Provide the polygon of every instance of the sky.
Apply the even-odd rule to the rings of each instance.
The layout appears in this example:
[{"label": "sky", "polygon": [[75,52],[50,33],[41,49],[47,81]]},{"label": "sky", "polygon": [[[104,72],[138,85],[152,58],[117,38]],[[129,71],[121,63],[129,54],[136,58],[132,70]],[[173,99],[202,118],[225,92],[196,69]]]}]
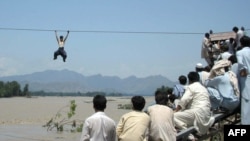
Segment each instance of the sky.
[{"label": "sky", "polygon": [[[250,12],[250,0],[211,0],[207,1],[203,0],[188,0],[184,1],[170,0],[0,0],[0,7],[0,76],[22,75],[49,70],[61,70],[68,69],[82,74],[88,76],[100,74],[104,76],[117,76],[121,78],[126,78],[130,76],[135,76],[141,78],[154,75],[161,75],[175,82],[180,75],[187,75],[189,71],[194,71],[195,65],[200,62],[205,66],[207,65],[201,57],[201,42],[206,32],[212,29],[214,33],[231,31],[234,26],[249,28],[250,22],[249,14]],[[65,63],[59,55],[57,60],[53,60],[53,54],[58,48],[54,30],[58,30],[58,35],[66,36],[67,30],[70,31],[65,47],[68,57]]]}]

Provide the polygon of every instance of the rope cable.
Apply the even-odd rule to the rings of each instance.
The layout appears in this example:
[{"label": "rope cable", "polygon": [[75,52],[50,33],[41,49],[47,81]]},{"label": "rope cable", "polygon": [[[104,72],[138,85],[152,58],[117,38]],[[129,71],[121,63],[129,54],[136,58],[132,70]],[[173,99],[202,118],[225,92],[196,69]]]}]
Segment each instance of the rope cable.
[{"label": "rope cable", "polygon": [[116,33],[125,34],[205,34],[203,33],[186,32],[158,32],[142,31],[143,32],[137,31],[113,31],[97,30],[59,30],[43,29],[37,29],[21,28],[1,28],[0,26],[0,30],[16,30],[33,31],[49,31],[47,32],[53,31],[66,32],[68,31],[73,32],[77,32],[94,33],[113,33],[118,34]]},{"label": "rope cable", "polygon": [[[54,31],[65,32],[69,31],[71,32],[75,32],[92,33],[107,33],[124,34],[191,34],[195,35],[196,34],[200,35],[201,33],[202,35],[205,33],[191,32],[158,32],[142,31],[110,31],[106,30],[108,31],[102,30],[63,30],[59,29],[61,30],[44,29],[38,29],[22,28],[4,28],[0,27],[0,30],[15,30],[32,31],[45,31],[49,32]],[[250,30],[250,29],[245,29],[245,31],[246,31]],[[216,32],[219,33],[225,33],[223,32]]]}]

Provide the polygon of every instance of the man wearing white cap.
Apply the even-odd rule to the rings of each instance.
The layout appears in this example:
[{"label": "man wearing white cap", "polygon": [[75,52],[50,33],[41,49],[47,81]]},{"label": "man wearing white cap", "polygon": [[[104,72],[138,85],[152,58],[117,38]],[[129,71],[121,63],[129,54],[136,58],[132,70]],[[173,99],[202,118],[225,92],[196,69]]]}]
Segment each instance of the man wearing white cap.
[{"label": "man wearing white cap", "polygon": [[200,82],[203,86],[204,85],[206,80],[207,80],[209,76],[209,72],[204,71],[204,68],[202,64],[201,63],[197,63],[196,66],[195,70],[196,68],[196,72],[198,72],[200,78]]},{"label": "man wearing white cap", "polygon": [[197,69],[203,69],[203,65],[201,63],[197,63],[196,66]]}]

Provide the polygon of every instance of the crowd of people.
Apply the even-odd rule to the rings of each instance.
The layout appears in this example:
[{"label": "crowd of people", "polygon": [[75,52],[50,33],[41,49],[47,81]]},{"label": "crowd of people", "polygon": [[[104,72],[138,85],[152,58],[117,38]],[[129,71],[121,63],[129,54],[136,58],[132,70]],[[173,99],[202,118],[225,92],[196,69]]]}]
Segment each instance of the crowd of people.
[{"label": "crowd of people", "polygon": [[[241,125],[250,125],[250,119],[246,116],[250,114],[250,84],[250,39],[245,30],[244,27],[239,28],[235,26],[231,29],[235,34],[235,38],[230,38],[224,41],[220,41],[216,44],[212,43],[210,37],[209,33],[206,33],[204,38],[202,42],[202,53],[201,57],[204,58],[207,63],[207,67],[206,71],[202,69],[198,71],[204,83],[203,84],[208,90],[213,108],[223,108],[221,109],[232,111],[239,107],[241,111]],[[213,55],[215,54],[211,48],[215,48],[219,49],[219,54]],[[213,46],[216,45],[216,47]]]},{"label": "crowd of people", "polygon": [[[165,91],[157,90],[154,95],[155,97],[155,103],[145,108],[146,101],[143,96],[132,96],[131,101],[133,110],[123,115],[122,116],[117,124],[110,118],[104,112],[107,103],[106,96],[98,95],[93,98],[93,106],[95,110],[94,114],[85,120],[81,137],[81,141],[117,141],[175,141],[177,138],[177,131],[185,129],[194,126],[199,135],[206,134],[215,121],[212,113],[221,112],[233,112],[240,109],[241,125],[250,125],[250,118],[246,117],[250,114],[250,44],[250,38],[240,29],[236,27],[232,29],[236,34],[235,38],[226,40],[224,44],[218,43],[216,48],[221,52],[215,57],[211,49],[212,44],[209,37],[211,35],[207,32],[202,43],[202,58],[204,58],[207,63],[204,67],[200,62],[196,64],[195,68],[186,75],[182,75],[178,78],[179,82],[170,90],[166,92]],[[189,140],[195,140],[194,136],[191,133],[188,137]]]}]

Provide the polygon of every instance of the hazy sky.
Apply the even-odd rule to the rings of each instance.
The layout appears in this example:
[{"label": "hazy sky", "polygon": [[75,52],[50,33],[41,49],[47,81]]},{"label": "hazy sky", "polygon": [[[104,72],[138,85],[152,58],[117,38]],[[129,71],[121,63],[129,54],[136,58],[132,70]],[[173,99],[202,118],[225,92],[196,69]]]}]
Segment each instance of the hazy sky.
[{"label": "hazy sky", "polygon": [[[206,65],[204,60],[200,58],[201,46],[201,41],[205,33],[211,29],[215,32],[220,32],[231,31],[233,26],[244,27],[249,30],[250,20],[249,16],[250,10],[250,0],[187,0],[183,1],[171,0],[0,0],[0,10],[0,76],[4,76],[25,74],[47,70],[59,70],[66,69],[75,71],[87,76],[99,74],[106,76],[117,76],[124,78],[133,75],[139,77],[146,77],[152,75],[162,75],[174,81],[177,81],[179,75],[186,74],[190,71],[194,70],[195,65],[199,62]],[[53,53],[57,50],[58,46],[56,40],[54,30],[60,30],[59,35],[66,35],[67,30],[71,31],[65,45],[65,49],[68,55],[67,61],[64,63],[59,56],[57,60],[53,60]],[[34,30],[6,30],[6,28],[19,29],[36,29]],[[186,33],[184,34],[160,34],[161,32],[166,33]],[[113,31],[111,32],[99,32],[97,31]],[[123,32],[121,33],[111,33],[113,32]]]}]

